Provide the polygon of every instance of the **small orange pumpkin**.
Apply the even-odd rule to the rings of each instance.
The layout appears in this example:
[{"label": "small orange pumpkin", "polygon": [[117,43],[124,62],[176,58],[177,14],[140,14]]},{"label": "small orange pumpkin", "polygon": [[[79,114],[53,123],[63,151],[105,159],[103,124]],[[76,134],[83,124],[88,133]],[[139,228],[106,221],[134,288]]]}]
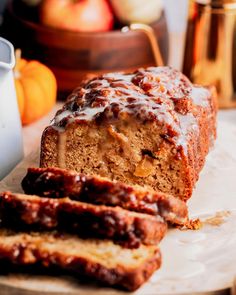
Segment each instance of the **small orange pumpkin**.
[{"label": "small orange pumpkin", "polygon": [[37,61],[27,61],[21,57],[21,51],[17,49],[16,54],[16,65],[14,71],[15,80],[15,84],[18,102],[19,110],[21,116],[22,124],[25,125],[31,123],[45,115],[50,111],[55,103],[56,99],[57,89],[57,84],[56,79],[54,75],[50,69],[41,63]]}]

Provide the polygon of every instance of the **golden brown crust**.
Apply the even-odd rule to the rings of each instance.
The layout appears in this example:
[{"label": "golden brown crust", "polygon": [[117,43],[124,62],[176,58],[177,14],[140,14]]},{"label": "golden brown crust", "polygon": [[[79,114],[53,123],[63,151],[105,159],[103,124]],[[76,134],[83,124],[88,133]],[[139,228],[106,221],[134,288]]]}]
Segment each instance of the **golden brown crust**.
[{"label": "golden brown crust", "polygon": [[0,207],[1,221],[4,226],[26,230],[60,230],[67,232],[75,233],[83,237],[93,237],[110,239],[128,248],[137,248],[142,243],[148,245],[158,244],[166,233],[167,225],[161,217],[156,217],[145,214],[131,212],[119,207],[109,207],[101,205],[94,205],[71,200],[67,198],[61,199],[57,199],[41,198],[37,196],[30,196],[5,192],[0,195]]},{"label": "golden brown crust", "polygon": [[61,198],[68,197],[72,199],[95,204],[102,204],[110,206],[119,206],[129,210],[154,215],[160,215],[167,221],[171,223],[183,225],[187,221],[188,215],[188,210],[186,204],[182,201],[170,195],[148,189],[142,189],[137,186],[135,187],[127,185],[123,183],[108,180],[104,178],[79,174],[72,171],[56,168],[29,168],[27,173],[22,182],[22,187],[26,194],[31,194],[53,198]]},{"label": "golden brown crust", "polygon": [[[20,237],[12,242],[4,243],[3,240],[5,235],[1,235],[3,239],[0,240],[0,257],[1,261],[13,263],[14,265],[25,266],[29,265],[33,266],[40,265],[48,269],[57,267],[62,270],[68,270],[71,274],[91,278],[100,283],[112,286],[120,287],[129,291],[133,291],[139,288],[142,284],[146,282],[156,269],[157,270],[161,264],[161,257],[159,249],[157,247],[153,254],[145,259],[138,267],[132,268],[127,268],[127,266],[121,264],[114,268],[109,268],[106,266],[95,262],[91,259],[80,256],[80,252],[75,255],[69,255],[63,252],[63,249],[53,250],[47,251],[47,248],[41,246],[33,237],[38,233],[34,233],[31,235],[25,235],[25,237],[19,236]],[[7,236],[11,235],[13,236],[18,234],[15,233],[8,233]],[[57,241],[55,240],[54,244],[56,245]]]}]

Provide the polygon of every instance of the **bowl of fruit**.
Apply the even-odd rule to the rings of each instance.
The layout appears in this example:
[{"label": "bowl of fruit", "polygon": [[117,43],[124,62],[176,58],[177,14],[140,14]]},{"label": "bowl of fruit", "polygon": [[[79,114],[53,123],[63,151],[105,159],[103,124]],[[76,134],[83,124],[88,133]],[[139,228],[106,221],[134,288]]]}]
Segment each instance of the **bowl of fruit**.
[{"label": "bowl of fruit", "polygon": [[153,31],[158,42],[163,59],[167,63],[168,51],[168,36],[166,20],[161,4],[161,0],[150,0],[148,6],[145,0],[40,0],[19,0],[10,2],[5,14],[1,33],[11,41],[16,48],[20,48],[24,57],[28,59],[37,59],[51,68],[57,79],[60,94],[63,96],[77,86],[80,81],[105,72],[116,71],[131,71],[137,68],[156,64],[150,43],[146,35],[139,31],[129,31],[125,33],[120,30],[124,26],[136,22],[149,24]]}]

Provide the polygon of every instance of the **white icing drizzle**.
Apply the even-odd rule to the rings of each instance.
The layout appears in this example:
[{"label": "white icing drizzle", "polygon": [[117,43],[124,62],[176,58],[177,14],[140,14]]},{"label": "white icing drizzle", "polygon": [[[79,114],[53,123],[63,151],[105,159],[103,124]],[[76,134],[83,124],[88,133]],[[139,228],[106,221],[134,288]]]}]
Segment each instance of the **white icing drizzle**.
[{"label": "white icing drizzle", "polygon": [[54,126],[58,124],[64,119],[69,116],[73,114],[74,113],[70,110],[66,110],[57,115],[55,117],[51,124]]},{"label": "white icing drizzle", "polygon": [[189,114],[183,115],[179,114],[180,125],[181,135],[176,139],[177,145],[182,146],[184,150],[184,153],[187,154],[188,150],[186,138],[188,135],[189,134],[193,133],[195,136],[196,138],[199,134],[199,129],[198,122],[197,118],[194,117],[192,113],[187,113]]},{"label": "white icing drizzle", "polygon": [[129,82],[133,78],[134,74],[125,74],[121,72],[120,73],[118,72],[114,73],[107,73],[102,76],[105,78],[110,78],[116,80],[122,80],[122,81],[124,80]]},{"label": "white icing drizzle", "polygon": [[66,168],[66,145],[67,137],[66,132],[59,132],[58,135],[58,167],[61,168]]},{"label": "white icing drizzle", "polygon": [[196,85],[195,84],[192,88],[191,95],[192,101],[193,99],[194,104],[203,106],[207,106],[208,104],[209,90],[206,88],[201,87]]},{"label": "white icing drizzle", "polygon": [[[84,120],[91,120],[91,118],[95,116],[95,115],[100,113],[104,111],[105,107],[98,107],[96,108],[87,108],[83,110],[80,114],[81,119]],[[70,122],[72,122],[76,119],[71,119],[72,121]]]},{"label": "white icing drizzle", "polygon": [[[94,80],[90,81],[90,85],[96,84],[100,84],[98,85],[103,88],[105,87],[109,87],[110,86],[109,82],[105,79],[100,79],[102,80],[99,79]],[[87,92],[89,92],[88,89]]]}]

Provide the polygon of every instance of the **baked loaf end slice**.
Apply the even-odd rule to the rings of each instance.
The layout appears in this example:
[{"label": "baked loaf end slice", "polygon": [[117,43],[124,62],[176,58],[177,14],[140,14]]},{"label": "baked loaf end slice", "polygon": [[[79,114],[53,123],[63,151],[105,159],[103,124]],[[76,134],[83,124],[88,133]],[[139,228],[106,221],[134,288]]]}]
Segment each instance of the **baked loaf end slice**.
[{"label": "baked loaf end slice", "polygon": [[4,227],[8,227],[20,230],[59,230],[64,232],[75,233],[82,237],[103,238],[110,239],[129,248],[135,248],[139,247],[141,243],[150,245],[159,243],[166,233],[167,227],[166,223],[161,216],[154,216],[133,212],[117,207],[111,207],[100,205],[94,205],[71,200],[67,198],[61,199],[51,199],[34,196],[5,192],[0,195],[0,212],[1,222]]},{"label": "baked loaf end slice", "polygon": [[190,197],[205,161],[206,156],[216,136],[216,99],[215,92],[209,89],[192,84],[183,74],[169,67],[152,67],[145,69],[141,69],[131,74],[113,73],[105,74],[84,83],[71,94],[62,109],[58,111],[50,126],[46,128],[42,136],[41,153],[41,167],[57,167],[71,169],[81,173],[103,176],[130,184],[148,185],[154,189],[162,191],[186,200]]},{"label": "baked loaf end slice", "polygon": [[56,233],[41,233],[33,232],[29,234],[12,232],[7,230],[0,230],[0,260],[12,263],[18,265],[34,265],[41,264],[44,268],[57,267],[61,269],[67,270],[77,275],[87,276],[105,284],[113,286],[119,286],[131,291],[135,290],[143,284],[161,264],[161,258],[159,250],[156,246],[146,246],[142,245],[137,249],[126,249],[114,244],[110,241],[90,240],[82,240],[76,237],[69,235],[60,235]]},{"label": "baked loaf end slice", "polygon": [[72,199],[95,204],[103,204],[109,206],[119,206],[129,210],[163,217],[165,221],[175,224],[183,225],[187,222],[188,216],[188,212],[187,205],[182,201],[170,195],[159,192],[156,192],[151,189],[145,189],[139,186],[130,186],[126,184],[115,181],[111,181],[107,179],[96,176],[90,176],[76,173],[76,172],[55,168],[29,168],[27,173],[22,182],[22,187],[26,194],[33,194],[45,197],[56,198],[63,198],[68,197]]}]

